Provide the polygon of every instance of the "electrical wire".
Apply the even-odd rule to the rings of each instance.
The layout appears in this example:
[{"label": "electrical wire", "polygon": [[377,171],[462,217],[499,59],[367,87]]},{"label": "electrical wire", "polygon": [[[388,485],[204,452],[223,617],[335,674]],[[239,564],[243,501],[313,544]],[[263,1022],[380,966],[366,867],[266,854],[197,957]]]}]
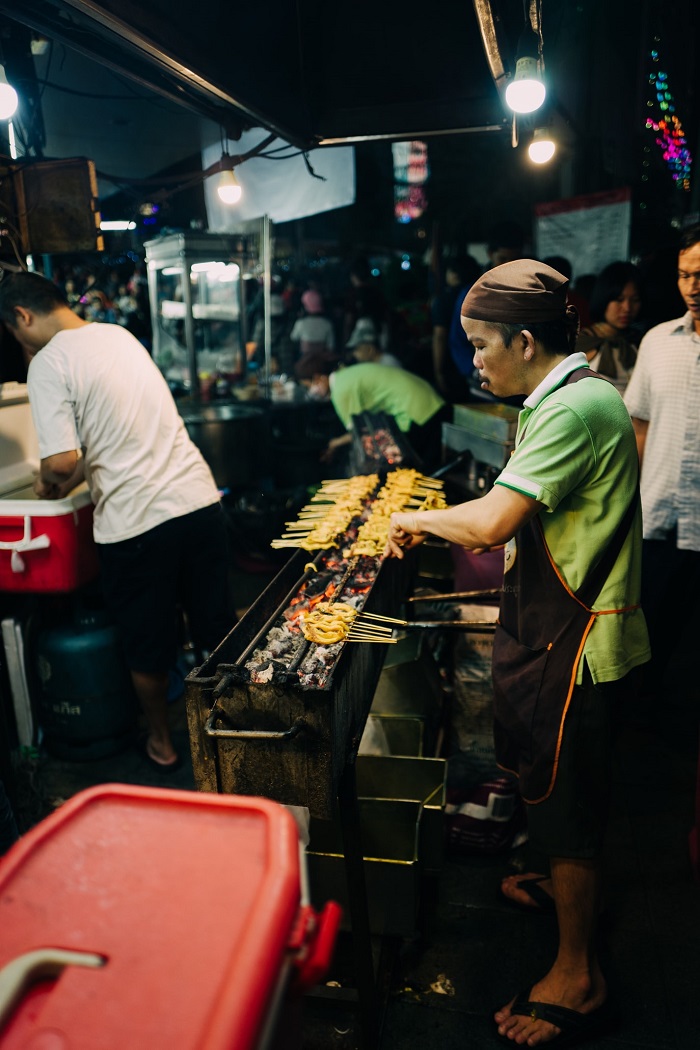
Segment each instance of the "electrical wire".
[{"label": "electrical wire", "polygon": [[308,172],[311,176],[322,181],[327,181],[326,177],[318,175],[313,169],[311,165],[306,152],[304,152],[303,155],[304,162]]},{"label": "electrical wire", "polygon": [[280,161],[284,161],[298,156],[302,156],[308,172],[311,176],[321,181],[327,181],[327,177],[318,175],[313,169],[308,158],[308,151],[300,150],[290,153],[278,156],[272,155],[280,150],[290,147],[279,147],[275,150],[259,154],[266,159]]},{"label": "electrical wire", "polygon": [[[255,156],[262,155],[268,146],[278,137],[274,133],[269,135],[254,147],[243,154],[228,157],[224,149],[222,158],[205,169],[196,172],[167,176],[154,176],[146,178],[131,178],[123,176],[114,176],[101,171],[95,172],[99,178],[121,188],[129,187],[154,188],[153,196],[154,200],[163,201],[177,193],[187,189],[224,170],[231,170]],[[228,163],[222,164],[224,155]],[[307,161],[307,166],[313,175],[318,178],[311,170]]]},{"label": "electrical wire", "polygon": [[8,240],[12,247],[15,256],[22,269],[26,269],[26,266],[19,252],[16,239],[10,231],[9,229],[5,228],[0,231],[0,235]]}]

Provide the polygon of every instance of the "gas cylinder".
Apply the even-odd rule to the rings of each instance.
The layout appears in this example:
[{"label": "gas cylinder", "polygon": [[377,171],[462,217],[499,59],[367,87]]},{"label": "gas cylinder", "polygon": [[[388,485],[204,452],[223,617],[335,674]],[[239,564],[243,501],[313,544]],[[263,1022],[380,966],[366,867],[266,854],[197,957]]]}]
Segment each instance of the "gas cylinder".
[{"label": "gas cylinder", "polygon": [[43,743],[49,754],[62,759],[90,761],[106,757],[122,750],[133,740],[138,718],[138,705],[115,627],[101,604],[74,599],[62,607],[62,616],[54,611],[39,621],[32,649],[33,679]]}]

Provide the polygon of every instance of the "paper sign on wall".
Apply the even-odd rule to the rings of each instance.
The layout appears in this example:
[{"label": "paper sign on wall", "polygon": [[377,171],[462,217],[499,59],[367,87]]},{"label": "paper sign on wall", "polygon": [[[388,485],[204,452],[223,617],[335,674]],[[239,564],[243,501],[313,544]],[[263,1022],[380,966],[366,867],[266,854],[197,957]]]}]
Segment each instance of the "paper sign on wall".
[{"label": "paper sign on wall", "polygon": [[572,264],[574,280],[584,274],[597,274],[610,262],[629,259],[631,212],[631,192],[628,187],[616,190],[599,192],[542,204],[535,206],[535,240],[537,257],[541,259],[554,255],[564,256]]}]

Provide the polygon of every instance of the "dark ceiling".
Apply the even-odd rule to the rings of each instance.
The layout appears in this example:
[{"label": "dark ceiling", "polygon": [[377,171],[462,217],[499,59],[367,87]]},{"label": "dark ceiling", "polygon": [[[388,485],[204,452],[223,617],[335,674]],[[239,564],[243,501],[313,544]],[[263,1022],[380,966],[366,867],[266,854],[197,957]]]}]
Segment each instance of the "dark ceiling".
[{"label": "dark ceiling", "polygon": [[[429,4],[406,0],[355,0],[348,6],[321,0],[272,0],[246,5],[225,0],[197,4],[186,0],[32,0],[5,0],[0,6],[11,18],[133,77],[136,81],[227,127],[231,138],[246,127],[263,126],[303,148],[325,141],[391,136],[405,138],[424,134],[502,125],[506,117],[486,61],[475,5],[465,0],[434,0]],[[512,64],[512,49],[524,20],[522,0],[494,0],[479,5],[492,14],[506,69]]]},{"label": "dark ceiling", "polygon": [[[0,0],[0,40],[7,69],[29,78],[27,56],[31,36],[42,34],[53,43],[49,54],[35,60],[34,86],[27,78],[25,125],[46,125],[45,156],[91,156],[100,170],[140,178],[198,154],[203,124],[235,140],[245,130],[262,126],[306,151],[332,144],[434,136],[430,150],[433,217],[444,223],[451,217],[477,227],[489,212],[528,211],[538,201],[630,185],[639,215],[655,213],[661,222],[700,210],[700,180],[694,179],[692,193],[679,197],[646,122],[650,49],[658,47],[670,75],[691,150],[700,145],[700,4],[695,0],[541,0],[545,71],[552,99],[545,117],[560,133],[562,147],[549,173],[534,172],[511,147],[511,123],[485,52],[477,10],[490,13],[495,28],[493,53],[509,76],[525,9],[535,6],[534,0],[359,0],[345,6],[328,0],[270,0],[246,5],[229,0],[100,0]],[[532,132],[533,120],[518,122],[521,142]]]}]

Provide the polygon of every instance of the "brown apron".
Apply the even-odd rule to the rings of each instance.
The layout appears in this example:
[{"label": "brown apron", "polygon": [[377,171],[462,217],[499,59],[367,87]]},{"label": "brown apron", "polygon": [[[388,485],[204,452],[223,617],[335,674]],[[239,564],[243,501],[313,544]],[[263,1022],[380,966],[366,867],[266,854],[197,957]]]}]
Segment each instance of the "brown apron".
[{"label": "brown apron", "polygon": [[[586,639],[597,615],[619,613],[630,610],[600,610],[594,613],[591,608],[613,567],[633,521],[639,502],[638,488],[614,536],[575,593],[567,586],[547,547],[538,514],[517,532],[516,562],[506,575],[493,649],[494,727],[496,756],[499,766],[519,775],[521,795],[526,802],[537,803],[548,797],[554,785],[564,725]],[[572,372],[566,383],[592,376],[602,378],[585,367]]]}]

